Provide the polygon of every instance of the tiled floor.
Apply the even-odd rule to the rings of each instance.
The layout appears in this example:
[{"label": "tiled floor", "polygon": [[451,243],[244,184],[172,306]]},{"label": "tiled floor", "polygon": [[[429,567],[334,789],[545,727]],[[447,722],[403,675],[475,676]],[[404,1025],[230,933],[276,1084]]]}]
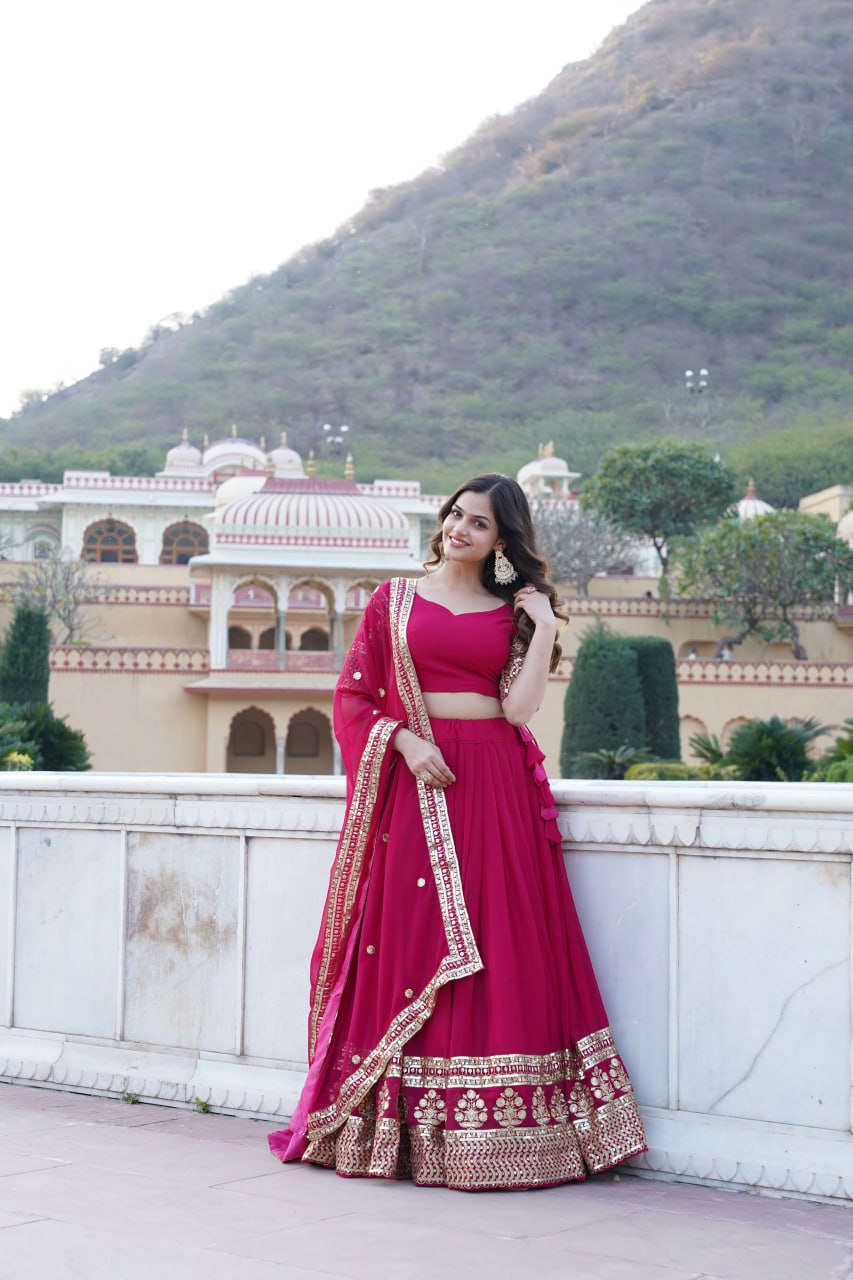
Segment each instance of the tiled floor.
[{"label": "tiled floor", "polygon": [[464,1194],[383,1181],[343,1180],[326,1171],[303,1166],[279,1166],[266,1151],[266,1123],[0,1084],[0,1280],[297,1280],[420,1280],[492,1277],[591,1280],[853,1280],[853,1211],[609,1174],[581,1184],[534,1192]]}]

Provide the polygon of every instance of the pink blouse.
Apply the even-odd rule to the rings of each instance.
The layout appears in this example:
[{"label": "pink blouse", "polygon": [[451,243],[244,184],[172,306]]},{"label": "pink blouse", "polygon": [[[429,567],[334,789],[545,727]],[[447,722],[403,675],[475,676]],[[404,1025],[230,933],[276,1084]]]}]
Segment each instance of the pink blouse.
[{"label": "pink blouse", "polygon": [[455,614],[440,604],[416,594],[408,625],[407,639],[422,690],[426,693],[453,692],[469,692],[497,698],[500,677],[509,657],[510,643],[515,630],[513,611],[507,602],[491,610]]}]

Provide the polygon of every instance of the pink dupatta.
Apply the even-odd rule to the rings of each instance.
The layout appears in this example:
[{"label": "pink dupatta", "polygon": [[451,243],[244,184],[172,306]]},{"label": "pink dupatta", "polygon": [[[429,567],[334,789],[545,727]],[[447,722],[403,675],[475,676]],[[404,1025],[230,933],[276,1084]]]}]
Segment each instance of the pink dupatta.
[{"label": "pink dupatta", "polygon": [[412,998],[395,1010],[377,1044],[356,1063],[337,1061],[333,1052],[335,1021],[352,958],[377,836],[377,817],[396,759],[391,748],[396,731],[404,725],[423,738],[432,741],[432,732],[405,635],[415,592],[414,580],[396,579],[379,587],[370,599],[335,689],[334,726],[347,776],[347,808],[333,867],[319,937],[312,956],[308,1078],[288,1130],[270,1137],[271,1150],[282,1160],[298,1159],[310,1142],[334,1132],[375,1085],[387,1063],[431,1016],[439,988],[483,968],[463,897],[459,865],[443,792],[417,784],[421,816],[444,928],[445,943],[438,967],[417,973]]}]

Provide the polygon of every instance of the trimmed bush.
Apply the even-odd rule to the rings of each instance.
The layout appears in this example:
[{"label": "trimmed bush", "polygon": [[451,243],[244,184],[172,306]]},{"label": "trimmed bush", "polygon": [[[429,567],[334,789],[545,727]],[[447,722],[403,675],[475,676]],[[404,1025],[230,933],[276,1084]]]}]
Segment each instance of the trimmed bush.
[{"label": "trimmed bush", "polygon": [[670,761],[641,762],[630,767],[625,774],[625,779],[630,781],[691,780],[699,780],[707,776],[699,770],[678,762]]},{"label": "trimmed bush", "polygon": [[679,705],[675,658],[672,644],[664,637],[639,636],[627,638],[627,642],[635,653],[644,704],[646,746],[649,754],[665,761],[678,761],[681,755],[680,744]]},{"label": "trimmed bush", "polygon": [[828,763],[821,763],[813,772],[808,774],[806,780],[812,781],[841,782],[853,783],[853,755],[848,757]]},{"label": "trimmed bush", "polygon": [[44,610],[25,603],[17,607],[0,651],[0,700],[14,704],[42,704],[48,701],[50,635],[47,616]]},{"label": "trimmed bush", "polygon": [[[0,769],[29,767],[14,759],[20,755],[27,756],[34,770],[69,771],[84,771],[90,769],[90,757],[82,732],[72,729],[63,718],[57,717],[48,703],[37,706],[0,704]],[[8,764],[3,762],[10,757]]]},{"label": "trimmed bush", "polygon": [[576,763],[579,756],[600,751],[645,747],[645,715],[636,654],[627,641],[598,621],[585,632],[576,657],[572,677],[566,693],[564,727],[560,759],[563,776],[595,777],[600,775],[592,761]]}]

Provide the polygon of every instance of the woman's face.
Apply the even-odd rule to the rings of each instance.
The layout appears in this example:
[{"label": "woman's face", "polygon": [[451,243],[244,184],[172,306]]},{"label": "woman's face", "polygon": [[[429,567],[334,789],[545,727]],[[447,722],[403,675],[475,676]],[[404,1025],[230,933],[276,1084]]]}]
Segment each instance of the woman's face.
[{"label": "woman's face", "polygon": [[488,495],[465,491],[457,499],[444,521],[442,527],[443,552],[446,560],[481,564],[497,546],[503,547],[504,541],[500,537],[491,501]]}]

